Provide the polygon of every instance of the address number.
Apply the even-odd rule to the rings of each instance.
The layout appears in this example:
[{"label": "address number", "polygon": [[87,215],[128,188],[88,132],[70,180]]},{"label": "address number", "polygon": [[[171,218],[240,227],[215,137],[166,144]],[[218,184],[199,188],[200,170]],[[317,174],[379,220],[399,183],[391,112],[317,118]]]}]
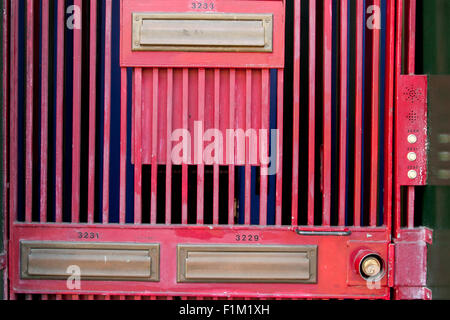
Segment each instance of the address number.
[{"label": "address number", "polygon": [[98,233],[96,233],[90,232],[92,233],[86,232],[77,232],[77,235],[78,239],[86,239],[84,240],[93,239],[99,239],[100,237]]},{"label": "address number", "polygon": [[260,240],[260,236],[255,234],[237,234],[235,238],[237,242],[259,242]]},{"label": "address number", "polygon": [[210,2],[192,2],[192,9],[199,10],[214,10],[215,6],[214,3]]}]

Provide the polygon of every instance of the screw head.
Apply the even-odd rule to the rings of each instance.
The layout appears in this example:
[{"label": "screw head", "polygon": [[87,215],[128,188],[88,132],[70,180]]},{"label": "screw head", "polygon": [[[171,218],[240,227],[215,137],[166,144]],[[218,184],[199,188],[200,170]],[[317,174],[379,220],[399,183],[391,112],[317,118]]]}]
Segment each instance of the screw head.
[{"label": "screw head", "polygon": [[417,160],[417,154],[415,152],[412,152],[408,153],[407,157],[409,161],[413,162]]}]

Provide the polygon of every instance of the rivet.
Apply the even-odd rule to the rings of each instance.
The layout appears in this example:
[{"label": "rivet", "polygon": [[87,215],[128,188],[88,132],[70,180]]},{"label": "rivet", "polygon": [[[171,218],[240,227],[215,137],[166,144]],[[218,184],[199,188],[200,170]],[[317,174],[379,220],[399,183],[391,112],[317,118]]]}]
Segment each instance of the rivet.
[{"label": "rivet", "polygon": [[418,176],[418,174],[416,170],[410,170],[408,173],[408,175],[409,179],[413,180],[417,178]]},{"label": "rivet", "polygon": [[408,160],[412,162],[417,160],[417,154],[414,152],[409,152],[407,156]]},{"label": "rivet", "polygon": [[374,277],[380,274],[381,270],[381,265],[380,261],[376,258],[374,257],[370,257],[366,259],[365,259],[362,264],[362,271],[364,275],[370,278]]},{"label": "rivet", "polygon": [[411,144],[413,144],[417,143],[418,139],[416,135],[412,134],[408,136],[408,142]]}]

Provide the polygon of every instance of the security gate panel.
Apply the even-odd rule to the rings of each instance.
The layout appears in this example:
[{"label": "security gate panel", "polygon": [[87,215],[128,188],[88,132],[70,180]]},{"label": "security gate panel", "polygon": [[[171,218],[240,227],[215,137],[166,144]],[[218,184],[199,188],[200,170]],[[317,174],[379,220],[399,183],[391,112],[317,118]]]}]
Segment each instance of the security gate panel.
[{"label": "security gate panel", "polygon": [[[410,131],[394,131],[394,106],[404,91],[401,121],[423,125],[426,88],[417,89],[416,79],[401,75],[402,60],[412,66],[415,1],[407,0],[405,31],[402,22],[403,1],[261,0],[140,0],[64,1],[4,0],[7,15],[9,78],[3,89],[7,94],[8,137],[4,152],[9,156],[5,186],[9,227],[8,265],[10,299],[119,299],[226,298],[391,299],[391,289],[397,284],[396,298],[431,297],[421,280],[424,270],[416,267],[412,284],[395,274],[408,268],[406,258],[413,253],[419,266],[426,257],[427,230],[414,228],[414,200],[401,198],[401,190],[414,194],[411,163],[395,161],[412,155],[408,145],[394,146],[394,141],[408,141]],[[415,135],[424,144],[426,131]],[[408,50],[402,57],[402,38]],[[416,86],[397,86],[412,81]],[[422,179],[422,171],[417,168],[417,179]]]}]

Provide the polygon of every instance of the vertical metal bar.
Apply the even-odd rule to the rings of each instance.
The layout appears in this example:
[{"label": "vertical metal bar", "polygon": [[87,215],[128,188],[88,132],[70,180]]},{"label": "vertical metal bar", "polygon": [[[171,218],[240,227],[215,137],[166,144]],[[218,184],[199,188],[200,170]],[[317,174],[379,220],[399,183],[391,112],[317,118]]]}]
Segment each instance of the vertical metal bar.
[{"label": "vertical metal bar", "polygon": [[[228,210],[229,211],[228,218],[228,224],[233,225],[235,220],[235,164],[234,166],[235,160],[235,150],[232,150],[233,154],[232,155],[232,161],[229,166],[229,186],[228,184],[229,189]],[[236,98],[236,70],[231,68],[230,73],[230,96],[229,125],[229,129],[235,129],[235,120]],[[227,161],[231,160],[229,157]]]},{"label": "vertical metal bar", "polygon": [[32,222],[33,172],[33,131],[34,85],[34,0],[27,0],[27,13],[26,56],[26,133],[26,154],[25,183],[26,187],[25,194],[25,212],[26,222]]},{"label": "vertical metal bar", "polygon": [[111,50],[112,18],[112,0],[105,0],[105,69],[104,102],[104,141],[103,164],[103,212],[103,223],[105,224],[109,222],[109,186],[110,164],[110,141],[111,119]]},{"label": "vertical metal bar", "polygon": [[127,94],[128,90],[127,75],[127,68],[121,68],[121,126],[120,157],[120,210],[119,214],[120,216],[120,224],[126,224],[126,196],[127,164]]},{"label": "vertical metal bar", "polygon": [[282,220],[283,180],[283,144],[284,102],[284,70],[279,68],[278,72],[277,87],[277,124],[279,139],[278,137],[277,150],[277,166],[276,189],[276,216],[275,223],[278,227],[282,225]]},{"label": "vertical metal bar", "polygon": [[[398,96],[398,85],[399,77],[402,72],[402,52],[403,14],[403,0],[396,0],[397,8],[397,14],[396,19],[397,23],[396,44],[396,50],[395,57],[396,55],[395,68],[395,79],[394,83],[396,96]],[[395,232],[399,231],[401,227],[401,189],[400,185],[396,182],[395,191],[395,205],[394,209],[395,211],[395,219],[394,224]]]},{"label": "vertical metal bar", "polygon": [[[213,167],[213,183],[214,181],[213,188],[213,224],[218,225],[219,223],[219,163],[220,159],[215,155],[216,160]],[[219,130],[220,126],[220,69],[215,69],[214,78],[215,76],[214,85],[214,129]],[[215,152],[218,152],[218,142],[215,140],[216,146]]]},{"label": "vertical metal bar", "polygon": [[354,188],[354,226],[361,226],[361,204],[362,182],[362,168],[361,164],[362,160],[362,108],[363,98],[362,94],[363,90],[363,66],[364,62],[363,57],[363,34],[365,30],[364,16],[365,16],[363,1],[356,1],[356,69],[355,102],[355,161]]},{"label": "vertical metal bar", "polygon": [[[96,101],[97,77],[96,73],[97,69],[97,1],[90,1],[90,62],[89,97],[89,142],[88,189],[88,223],[94,223],[95,197],[95,170],[96,148]],[[122,88],[124,85],[122,82]]]},{"label": "vertical metal bar", "polygon": [[393,177],[393,138],[394,128],[393,124],[394,114],[394,80],[395,58],[395,0],[389,0],[387,6],[387,24],[386,55],[386,82],[387,88],[385,94],[386,108],[386,120],[387,132],[385,140],[385,169],[386,167],[385,178],[384,205],[386,209],[385,211],[384,222],[388,230],[391,230],[392,224],[391,218],[392,216],[392,199]]},{"label": "vertical metal bar", "polygon": [[42,49],[41,72],[41,143],[40,147],[41,151],[40,180],[40,222],[43,223],[47,220],[47,196],[48,188],[47,190],[48,174],[48,120],[48,85],[49,63],[48,52],[49,54],[49,4],[48,0],[43,0],[42,3]]},{"label": "vertical metal bar", "polygon": [[[9,145],[9,136],[8,123],[10,106],[9,105],[9,87],[10,67],[8,59],[9,55],[9,19],[10,15],[9,6],[9,1],[4,0],[2,1],[3,7],[2,17],[3,25],[3,52],[2,61],[3,67],[2,82],[3,98],[2,102],[3,106],[2,111],[3,139],[4,139],[2,152],[3,156],[2,166],[3,174],[2,186],[3,206],[1,209],[3,212],[3,230],[0,231],[3,235],[3,245],[5,247],[0,249],[8,250],[7,245],[7,240],[8,228],[11,218],[8,204],[9,190],[7,186],[9,181],[8,173],[9,163],[8,155]],[[7,277],[8,271],[7,265],[2,272],[3,276],[3,281],[2,285],[3,289],[3,295],[5,299],[8,297],[8,281]]]},{"label": "vertical metal bar", "polygon": [[346,206],[346,194],[347,158],[347,113],[348,109],[347,100],[347,91],[348,87],[347,83],[348,79],[347,73],[348,61],[348,0],[341,0],[341,8],[340,31],[341,36],[340,41],[340,118],[340,145],[339,176],[339,226],[345,226]]},{"label": "vertical metal bar", "polygon": [[134,204],[135,202],[135,215],[134,220],[135,224],[142,224],[142,69],[137,67],[134,71],[134,88],[135,92],[134,97],[135,98],[134,105],[135,121],[134,125],[135,129],[134,155],[135,165],[134,189],[135,197]]},{"label": "vertical metal bar", "polygon": [[[183,93],[182,120],[184,130],[188,130],[189,108],[189,70],[185,68],[183,71],[183,82],[182,89]],[[183,161],[182,166],[182,224],[188,224],[188,163]]]},{"label": "vertical metal bar", "polygon": [[327,226],[331,225],[331,191],[332,143],[332,32],[333,26],[332,21],[333,17],[332,0],[324,0],[324,57],[323,55],[324,62],[324,89],[323,87],[324,95],[324,134],[323,132],[324,140],[323,185],[323,216],[322,225]]},{"label": "vertical metal bar", "polygon": [[[379,145],[379,108],[380,106],[379,95],[380,65],[380,30],[376,27],[371,31],[373,32],[372,45],[372,93],[371,97],[372,115],[371,154],[371,184],[370,195],[370,226],[377,226],[378,193],[378,171],[379,153],[378,149]],[[380,0],[374,0],[374,5],[380,8]],[[381,21],[376,22],[381,25]],[[381,19],[380,15],[377,19]]]},{"label": "vertical metal bar", "polygon": [[268,213],[267,209],[268,191],[268,173],[263,171],[268,171],[268,164],[263,164],[263,158],[268,157],[269,148],[270,118],[270,74],[268,69],[264,69],[262,72],[262,85],[261,94],[262,98],[261,125],[261,129],[269,131],[267,137],[264,142],[262,139],[265,136],[260,133],[259,142],[260,140],[260,159],[261,163],[260,192],[260,226],[267,226],[267,221]]},{"label": "vertical metal bar", "polygon": [[413,187],[408,187],[407,200],[407,228],[409,229],[413,229],[414,227],[414,216],[415,192],[415,188]]},{"label": "vertical metal bar", "polygon": [[80,21],[78,21],[80,28],[76,27],[73,29],[74,35],[73,70],[73,116],[72,165],[72,199],[71,203],[72,207],[72,223],[79,223],[80,209],[80,165],[81,143],[81,102],[82,60],[82,0],[75,0],[74,4],[79,10],[79,15],[74,18]]},{"label": "vertical metal bar", "polygon": [[[245,178],[245,225],[251,225],[251,165],[250,167],[251,133],[246,142],[246,149]],[[251,130],[252,124],[252,70],[247,68],[246,73],[246,104],[245,108],[246,112],[246,130]]]},{"label": "vertical metal bar", "polygon": [[293,150],[292,173],[292,226],[298,226],[298,198],[299,176],[299,160],[300,118],[300,53],[301,41],[300,37],[301,27],[301,0],[295,0],[295,9],[294,16],[295,14],[294,29],[294,78],[293,82],[294,88],[293,113]]},{"label": "vertical metal bar", "polygon": [[156,224],[157,220],[157,195],[158,161],[158,127],[159,87],[159,68],[153,68],[153,98],[152,127],[152,139],[151,168],[151,208],[150,217],[151,224]]},{"label": "vertical metal bar", "polygon": [[316,90],[316,49],[317,27],[317,23],[316,0],[310,0],[309,5],[309,84],[309,134],[308,157],[308,226],[314,226],[315,194],[315,165],[316,157],[315,159],[316,145],[316,121],[315,116],[316,102],[315,98]]},{"label": "vertical metal bar", "polygon": [[57,60],[56,99],[56,150],[55,177],[55,220],[57,223],[62,222],[63,208],[63,123],[64,101],[64,59],[65,23],[65,0],[63,0],[58,2],[57,24],[57,43],[58,47],[57,52]]},{"label": "vertical metal bar", "polygon": [[172,211],[171,207],[172,201],[172,159],[171,155],[172,149],[172,142],[171,138],[173,129],[173,123],[172,125],[173,117],[173,69],[169,68],[167,72],[167,139],[166,172],[166,210],[165,221],[168,226],[171,222],[171,215]]},{"label": "vertical metal bar", "polygon": [[[198,166],[197,187],[197,224],[201,225],[204,224],[204,164],[202,154],[203,156],[203,141],[197,141],[198,147],[195,151],[200,162]],[[198,101],[198,121],[200,121],[202,126],[204,126],[205,95],[205,69],[200,68],[198,72],[198,86],[199,90]]]}]

